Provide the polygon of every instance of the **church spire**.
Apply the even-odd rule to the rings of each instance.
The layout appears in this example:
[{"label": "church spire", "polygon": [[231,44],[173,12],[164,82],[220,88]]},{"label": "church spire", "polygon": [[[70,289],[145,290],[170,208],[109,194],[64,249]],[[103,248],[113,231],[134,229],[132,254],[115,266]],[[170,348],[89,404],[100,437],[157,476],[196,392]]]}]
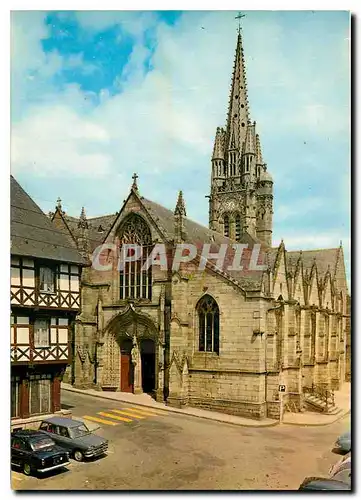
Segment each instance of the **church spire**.
[{"label": "church spire", "polygon": [[236,148],[240,151],[243,143],[245,139],[247,126],[249,119],[248,99],[246,81],[245,66],[242,42],[241,30],[239,28],[238,32],[235,59],[233,70],[231,89],[227,121],[227,127],[228,149],[232,149]]}]

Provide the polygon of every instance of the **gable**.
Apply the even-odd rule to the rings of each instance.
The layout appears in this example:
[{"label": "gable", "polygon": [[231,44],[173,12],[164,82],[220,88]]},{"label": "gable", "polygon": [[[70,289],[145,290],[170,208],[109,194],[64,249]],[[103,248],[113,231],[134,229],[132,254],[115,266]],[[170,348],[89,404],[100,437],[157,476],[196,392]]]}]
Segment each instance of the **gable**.
[{"label": "gable", "polygon": [[169,239],[169,237],[165,229],[160,226],[159,221],[152,216],[136,194],[132,190],[119,213],[115,219],[109,231],[104,240],[105,241],[114,241],[116,235],[124,220],[131,214],[136,214],[142,217],[148,225],[151,232],[153,242],[154,241],[159,240],[164,243]]}]

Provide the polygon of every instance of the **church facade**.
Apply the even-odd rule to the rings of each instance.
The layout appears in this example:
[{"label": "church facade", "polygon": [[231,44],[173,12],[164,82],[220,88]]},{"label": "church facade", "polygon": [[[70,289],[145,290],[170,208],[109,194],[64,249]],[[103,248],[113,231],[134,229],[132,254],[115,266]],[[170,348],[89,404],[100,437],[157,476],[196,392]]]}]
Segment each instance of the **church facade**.
[{"label": "church facade", "polygon": [[[65,380],[81,388],[96,388],[102,391],[147,392],[166,404],[180,407],[190,405],[254,418],[279,417],[283,407],[297,412],[306,405],[329,404],[329,395],[344,382],[350,358],[348,293],[342,247],[307,251],[287,251],[284,242],[272,248],[273,180],[263,159],[255,122],[250,122],[241,34],[238,34],[226,128],[217,128],[212,158],[209,203],[209,229],[187,218],[185,200],[180,192],[173,211],[145,198],[135,176],[128,196],[118,213],[88,219],[83,208],[80,218],[67,216],[59,203],[51,217],[54,224],[74,242],[89,264],[82,270],[81,289],[81,311],[77,318],[72,340],[73,360],[67,370]],[[120,264],[122,251],[131,245],[141,249],[140,255]],[[179,266],[173,266],[180,249],[196,249],[192,259],[183,258]],[[238,248],[242,249],[241,267],[232,265]],[[225,247],[227,257],[215,263],[215,254],[220,254]]]}]

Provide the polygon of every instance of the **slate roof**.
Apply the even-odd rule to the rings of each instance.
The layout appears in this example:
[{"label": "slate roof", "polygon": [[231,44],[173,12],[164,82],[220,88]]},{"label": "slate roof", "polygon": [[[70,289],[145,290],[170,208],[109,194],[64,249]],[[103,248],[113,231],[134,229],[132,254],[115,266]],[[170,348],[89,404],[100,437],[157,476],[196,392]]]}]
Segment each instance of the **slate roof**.
[{"label": "slate roof", "polygon": [[77,264],[85,264],[85,261],[78,251],[74,242],[55,228],[50,220],[26,192],[22,188],[12,175],[11,177],[11,254],[16,255],[41,258]]},{"label": "slate roof", "polygon": [[[338,257],[339,248],[332,248],[330,249],[326,249],[308,250],[302,251],[302,258],[303,266],[308,269],[311,269],[313,262],[316,262],[318,273],[324,276],[329,268],[332,276],[335,269]],[[288,251],[287,253],[291,259],[294,258],[298,258],[300,254],[300,251]]]}]

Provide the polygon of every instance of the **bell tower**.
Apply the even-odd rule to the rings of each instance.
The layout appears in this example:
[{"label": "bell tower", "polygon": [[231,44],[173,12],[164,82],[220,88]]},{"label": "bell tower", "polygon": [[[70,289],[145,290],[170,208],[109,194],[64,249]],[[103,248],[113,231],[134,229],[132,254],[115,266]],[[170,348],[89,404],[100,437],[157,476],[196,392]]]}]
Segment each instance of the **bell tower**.
[{"label": "bell tower", "polygon": [[[211,192],[209,198],[209,224],[210,228],[238,241],[245,232],[269,246],[272,246],[273,202],[273,181],[262,158],[259,134],[256,134],[256,123],[250,121],[246,74],[241,31],[239,26],[227,118],[226,128],[217,127],[212,158],[211,183]],[[244,16],[238,15],[237,20]]]}]

